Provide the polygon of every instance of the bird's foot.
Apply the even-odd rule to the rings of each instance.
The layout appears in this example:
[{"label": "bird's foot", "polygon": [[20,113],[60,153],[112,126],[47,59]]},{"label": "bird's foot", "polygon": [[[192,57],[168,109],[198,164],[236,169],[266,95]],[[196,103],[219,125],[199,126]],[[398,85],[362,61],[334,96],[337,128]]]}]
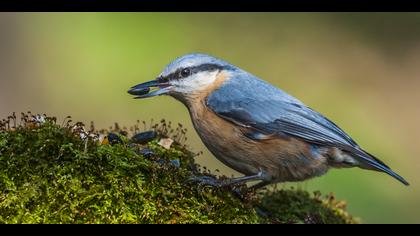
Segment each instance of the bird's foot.
[{"label": "bird's foot", "polygon": [[[236,178],[220,180],[213,176],[205,176],[207,175],[199,176],[195,176],[190,178],[188,182],[197,184],[200,186],[210,186],[218,188],[225,188],[231,191],[233,195],[239,198],[240,200],[247,201],[248,197],[252,195],[259,189],[270,183],[265,181],[265,174],[262,170],[255,175],[249,176],[245,176]],[[255,180],[263,180],[262,182],[257,184],[250,187],[246,186],[246,182]]]},{"label": "bird's foot", "polygon": [[200,186],[211,186],[217,188],[225,188],[230,191],[233,195],[242,201],[245,201],[248,191],[246,185],[244,190],[244,187],[237,187],[242,183],[233,183],[228,179],[224,180],[220,180],[215,177],[209,176],[197,176],[190,178],[188,182],[196,183]]},{"label": "bird's foot", "polygon": [[[208,185],[216,187],[233,186],[237,185],[244,184],[249,181],[258,180],[264,180],[265,178],[265,173],[261,170],[260,172],[255,175],[235,178],[223,180],[219,180],[215,177],[211,176],[195,176],[191,178],[189,182],[197,183],[201,185]],[[263,181],[262,183],[255,185],[251,188],[255,190],[264,186],[268,184],[268,182]]]}]

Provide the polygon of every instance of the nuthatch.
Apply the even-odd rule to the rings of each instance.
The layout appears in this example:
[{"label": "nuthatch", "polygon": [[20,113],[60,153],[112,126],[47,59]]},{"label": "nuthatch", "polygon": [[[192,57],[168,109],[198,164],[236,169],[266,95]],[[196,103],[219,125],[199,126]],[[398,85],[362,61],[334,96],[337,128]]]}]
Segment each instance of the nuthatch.
[{"label": "nuthatch", "polygon": [[395,178],[404,184],[409,185],[406,180],[394,172],[384,163],[364,150],[347,134],[335,124],[324,116],[308,107],[300,101],[283,91],[247,72],[225,61],[203,54],[189,54],[178,58],[168,65],[158,77],[154,80],[134,86],[127,92],[139,98],[145,98],[160,95],[170,95],[184,104],[188,109],[194,126],[202,141],[215,157],[231,168],[245,175],[231,180],[225,183],[233,184],[255,180],[262,181],[252,187],[258,188],[273,183],[292,181],[301,181],[324,174],[331,168],[353,167],[384,172]]}]

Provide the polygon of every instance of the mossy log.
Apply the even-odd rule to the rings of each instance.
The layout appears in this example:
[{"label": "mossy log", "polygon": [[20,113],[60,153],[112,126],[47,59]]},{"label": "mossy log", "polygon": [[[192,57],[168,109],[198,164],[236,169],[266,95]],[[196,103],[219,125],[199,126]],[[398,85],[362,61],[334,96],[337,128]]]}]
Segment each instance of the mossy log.
[{"label": "mossy log", "polygon": [[[182,144],[185,140],[185,129],[180,125],[175,129],[164,121],[147,128],[139,122],[130,129],[121,129],[117,125],[108,131],[95,131],[93,125],[88,132],[82,123],[73,124],[70,120],[59,125],[54,118],[27,113],[18,120],[14,114],[0,122],[0,223],[359,223],[345,211],[345,202],[336,201],[332,195],[323,197],[320,193],[311,194],[302,190],[265,190],[258,192],[247,191],[246,185],[227,187],[216,187],[201,185],[191,181],[192,177],[200,175],[215,176],[194,163],[195,154]],[[140,125],[157,133],[143,144],[128,138],[128,133],[140,133]],[[161,141],[166,138],[175,141],[170,144],[163,145]]]}]

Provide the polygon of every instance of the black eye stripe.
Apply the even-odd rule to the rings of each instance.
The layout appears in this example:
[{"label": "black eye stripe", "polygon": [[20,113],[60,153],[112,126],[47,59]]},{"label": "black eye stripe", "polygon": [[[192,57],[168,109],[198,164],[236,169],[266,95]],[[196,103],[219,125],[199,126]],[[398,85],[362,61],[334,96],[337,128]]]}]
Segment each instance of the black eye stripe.
[{"label": "black eye stripe", "polygon": [[[199,72],[208,71],[212,71],[230,68],[230,67],[218,65],[219,64],[202,64],[200,65],[187,68],[190,70],[190,74],[194,74]],[[162,78],[159,79],[164,80],[174,80],[181,79],[182,77],[182,73],[181,75],[182,70],[187,69],[185,68],[181,68],[176,71]]]},{"label": "black eye stripe", "polygon": [[193,73],[197,73],[203,71],[207,71],[220,70],[224,68],[223,66],[215,64],[204,64],[194,67],[192,67],[190,68],[192,72]]}]

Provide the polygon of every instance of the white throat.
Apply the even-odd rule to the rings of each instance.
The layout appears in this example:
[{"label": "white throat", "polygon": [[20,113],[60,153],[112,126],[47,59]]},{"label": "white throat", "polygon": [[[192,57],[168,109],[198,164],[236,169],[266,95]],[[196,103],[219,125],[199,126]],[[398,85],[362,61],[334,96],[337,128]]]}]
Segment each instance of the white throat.
[{"label": "white throat", "polygon": [[172,82],[175,88],[174,89],[175,92],[186,94],[191,94],[193,93],[202,91],[206,89],[210,86],[216,81],[218,72],[220,71],[203,71],[205,72],[200,72],[196,74],[194,74],[187,78]]}]

